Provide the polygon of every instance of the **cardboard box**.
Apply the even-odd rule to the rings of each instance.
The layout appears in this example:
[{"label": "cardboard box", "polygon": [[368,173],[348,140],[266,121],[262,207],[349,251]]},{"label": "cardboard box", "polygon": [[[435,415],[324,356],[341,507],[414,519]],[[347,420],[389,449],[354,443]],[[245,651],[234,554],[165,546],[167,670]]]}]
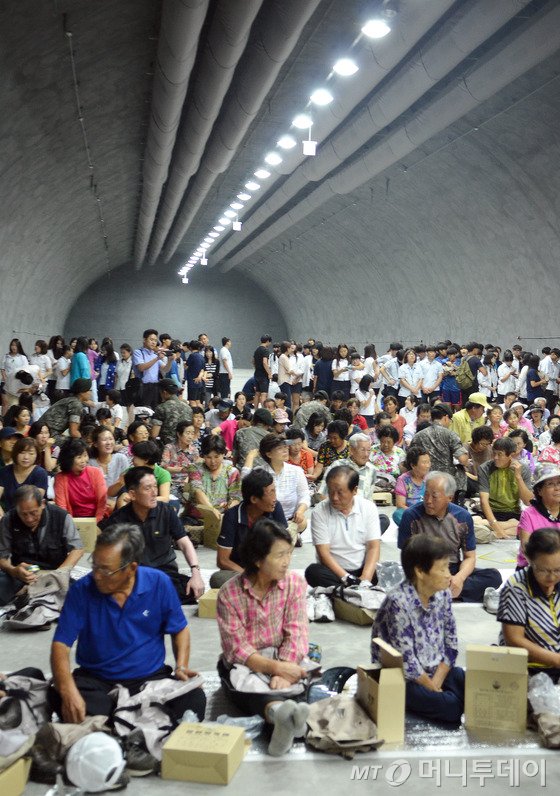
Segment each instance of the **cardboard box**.
[{"label": "cardboard box", "polygon": [[405,717],[405,683],[402,656],[399,652],[379,638],[375,638],[374,641],[380,649],[381,669],[374,665],[358,666],[357,671],[358,680],[357,699],[377,726],[379,738],[384,740],[385,744],[396,743],[402,743],[404,739]]},{"label": "cardboard box", "polygon": [[486,729],[525,732],[527,719],[528,651],[518,648],[467,644],[466,651],[465,721],[467,729]]},{"label": "cardboard box", "polygon": [[245,734],[242,728],[225,725],[210,725],[202,723],[181,723],[174,731],[163,746],[162,767],[162,778],[166,779],[213,784],[227,784],[231,781],[243,758],[245,751]]},{"label": "cardboard box", "polygon": [[196,508],[200,512],[203,523],[202,538],[204,546],[217,551],[217,540],[221,531],[222,518],[218,519],[213,512],[206,506],[198,504]]},{"label": "cardboard box", "polygon": [[74,522],[76,526],[84,546],[84,551],[90,553],[94,550],[97,537],[99,533],[96,518],[73,518]]},{"label": "cardboard box", "polygon": [[0,793],[4,796],[21,796],[25,789],[27,782],[32,761],[28,758],[21,758],[7,768],[0,772]]},{"label": "cardboard box", "polygon": [[363,626],[372,625],[377,612],[372,610],[366,609],[348,602],[338,597],[334,597],[333,602],[333,607],[336,618],[344,620],[354,624]]},{"label": "cardboard box", "polygon": [[202,618],[216,618],[217,612],[217,598],[219,589],[210,589],[201,596],[198,601],[198,616]]}]

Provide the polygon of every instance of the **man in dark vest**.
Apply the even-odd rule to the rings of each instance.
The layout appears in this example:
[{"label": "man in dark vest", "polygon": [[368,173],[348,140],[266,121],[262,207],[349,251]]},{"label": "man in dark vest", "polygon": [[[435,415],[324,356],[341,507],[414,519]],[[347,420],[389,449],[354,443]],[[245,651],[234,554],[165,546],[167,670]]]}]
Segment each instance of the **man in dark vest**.
[{"label": "man in dark vest", "polygon": [[46,504],[41,491],[35,486],[25,485],[18,488],[15,494],[15,508],[3,516],[0,526],[0,605],[5,605],[11,602],[14,596],[22,587],[35,581],[37,576],[34,567],[38,567],[42,570],[50,570],[73,567],[83,555],[83,544],[71,516],[64,510],[53,504]]}]

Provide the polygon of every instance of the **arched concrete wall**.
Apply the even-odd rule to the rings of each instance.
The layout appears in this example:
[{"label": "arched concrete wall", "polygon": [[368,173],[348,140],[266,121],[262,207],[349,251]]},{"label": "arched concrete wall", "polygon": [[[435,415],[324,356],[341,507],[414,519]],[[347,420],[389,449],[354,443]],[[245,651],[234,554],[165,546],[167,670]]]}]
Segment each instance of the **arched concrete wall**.
[{"label": "arched concrete wall", "polygon": [[172,272],[166,276],[151,269],[135,272],[130,265],[116,271],[111,277],[99,280],[82,294],[72,309],[66,321],[64,333],[66,338],[83,334],[99,339],[108,334],[118,346],[125,341],[135,347],[141,343],[143,330],[149,327],[176,335],[181,341],[196,338],[200,332],[206,332],[214,346],[219,349],[223,335],[231,338],[234,366],[250,368],[252,356],[261,334],[270,333],[276,341],[285,339],[287,332],[283,316],[276,303],[248,278],[239,274],[218,275],[199,270],[190,276],[188,285],[183,285]]},{"label": "arched concrete wall", "polygon": [[556,78],[532,95],[449,145],[449,140],[475,122],[465,119],[438,142],[409,158],[406,173],[401,164],[352,194],[333,198],[329,203],[240,267],[269,290],[283,309],[290,335],[299,339],[312,332],[331,342],[387,341],[394,339],[434,342],[447,336],[460,342],[473,338],[511,346],[517,338],[550,337],[554,340],[523,340],[523,345],[532,350],[560,343],[558,296],[560,241],[560,135],[557,116],[560,105],[560,79]]},{"label": "arched concrete wall", "polygon": [[[86,286],[107,271],[107,258],[99,217],[99,209],[105,223],[110,268],[115,268],[128,260],[132,250],[145,131],[141,125],[147,118],[160,0],[106,0],[102,3],[83,3],[70,0],[60,3],[20,0],[0,4],[0,74],[0,152],[2,218],[0,224],[0,335],[4,346],[15,333],[31,351],[34,339],[61,332],[68,311]],[[81,106],[93,168],[89,168],[76,100],[68,40],[63,24],[72,37]]]}]

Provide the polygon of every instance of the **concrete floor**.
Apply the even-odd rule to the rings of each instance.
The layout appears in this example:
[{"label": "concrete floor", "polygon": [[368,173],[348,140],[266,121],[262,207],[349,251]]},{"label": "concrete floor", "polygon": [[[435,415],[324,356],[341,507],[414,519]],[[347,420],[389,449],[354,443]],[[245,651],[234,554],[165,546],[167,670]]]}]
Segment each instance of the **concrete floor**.
[{"label": "concrete floor", "polygon": [[[350,793],[363,793],[375,778],[376,793],[393,793],[396,782],[391,780],[393,762],[404,761],[410,765],[410,776],[399,788],[399,792],[424,796],[437,786],[436,768],[441,764],[441,785],[449,793],[461,793],[481,786],[480,780],[472,777],[477,765],[492,773],[483,783],[490,794],[501,794],[512,788],[508,776],[497,777],[498,765],[506,766],[504,760],[518,760],[530,768],[530,761],[545,761],[546,783],[559,782],[560,763],[556,754],[537,747],[500,746],[500,739],[490,739],[487,748],[455,749],[446,743],[441,752],[427,751],[424,746],[413,753],[381,748],[378,752],[359,756],[353,761],[316,755],[311,758],[294,756],[284,759],[248,760],[243,763],[226,791],[233,796],[245,796],[249,793],[306,794],[310,787],[326,796],[339,793],[343,788],[350,787]],[[311,624],[310,640],[322,645],[324,668],[340,665],[355,666],[369,661],[370,628],[338,622],[328,624]],[[0,632],[0,671],[8,672],[27,664],[38,666],[46,673],[50,671],[49,654],[52,631],[29,634]],[[460,648],[459,665],[465,665],[465,648],[468,643],[490,644],[497,642],[498,626],[494,616],[488,614],[478,605],[455,605]],[[191,667],[199,671],[214,672],[220,647],[216,620],[197,618],[195,608],[185,608],[190,624],[192,640]],[[167,781],[151,777],[133,780],[126,791],[133,796],[147,796],[156,792],[168,796],[178,796],[187,790],[192,794],[215,792],[220,787]],[[494,566],[506,573],[515,567],[516,542],[502,542],[478,547],[478,566]],[[292,567],[303,570],[314,558],[314,549],[310,543],[294,551]],[[540,773],[534,779],[524,775],[522,770],[516,792],[532,794],[541,790]],[[390,528],[382,545],[381,560],[396,560],[400,556]],[[215,552],[200,546],[198,553],[202,569],[209,571],[215,569]],[[26,794],[41,796],[48,790],[47,786],[28,783]],[[467,765],[465,785],[460,777],[445,776],[445,772],[459,773],[461,765]],[[357,779],[355,766],[361,768],[371,765],[367,779]],[[247,372],[237,374],[236,385],[244,378]],[[171,648],[168,643],[168,661],[172,662]],[[486,760],[489,768],[483,768]]]}]

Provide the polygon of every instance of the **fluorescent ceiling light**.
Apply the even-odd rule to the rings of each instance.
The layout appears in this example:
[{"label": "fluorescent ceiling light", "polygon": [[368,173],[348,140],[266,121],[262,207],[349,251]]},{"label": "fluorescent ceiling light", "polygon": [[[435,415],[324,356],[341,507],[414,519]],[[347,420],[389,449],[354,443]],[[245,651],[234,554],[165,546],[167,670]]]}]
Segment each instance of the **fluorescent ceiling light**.
[{"label": "fluorescent ceiling light", "polygon": [[341,58],[335,63],[333,67],[333,71],[337,74],[345,77],[354,75],[358,71],[358,67],[356,63],[352,59],[346,58]]},{"label": "fluorescent ceiling light", "polygon": [[250,194],[245,193],[241,193],[237,195],[237,198],[242,201],[248,201],[252,198]]},{"label": "fluorescent ceiling light", "polygon": [[307,129],[312,126],[312,121],[311,117],[307,114],[303,113],[299,114],[293,119],[292,124],[295,127],[299,129]]},{"label": "fluorescent ceiling light", "polygon": [[239,210],[243,208],[244,205],[242,203],[238,202],[232,202],[231,204],[230,202],[230,207],[235,210]]},{"label": "fluorescent ceiling light", "polygon": [[252,181],[250,181],[245,184],[245,188],[249,190],[255,191],[259,190],[261,186],[260,185],[259,183]]},{"label": "fluorescent ceiling light", "polygon": [[388,25],[386,21],[380,18],[376,18],[367,21],[365,25],[361,29],[363,34],[369,38],[377,39],[382,38],[388,34],[391,30],[390,26]]},{"label": "fluorescent ceiling light", "polygon": [[204,242],[200,244],[199,248],[203,250],[204,252],[209,246],[209,244],[205,242]]},{"label": "fluorescent ceiling light", "polygon": [[278,153],[274,152],[269,152],[264,159],[266,163],[273,166],[278,165],[282,162],[282,158]]},{"label": "fluorescent ceiling light", "polygon": [[213,231],[209,233],[209,237],[210,237],[214,239],[219,237],[219,233],[214,231]]},{"label": "fluorescent ceiling light", "polygon": [[211,237],[208,236],[204,238],[204,242],[210,245],[213,241]]},{"label": "fluorescent ceiling light", "polygon": [[225,227],[222,225],[216,225],[212,228],[217,232],[219,232],[224,231]]},{"label": "fluorescent ceiling light", "polygon": [[258,178],[259,179],[266,179],[271,176],[270,175],[271,173],[265,169],[259,168],[261,169],[257,169],[254,173],[254,176]]},{"label": "fluorescent ceiling light", "polygon": [[290,135],[283,135],[277,142],[277,146],[283,149],[288,150],[294,148],[297,144],[297,140]]},{"label": "fluorescent ceiling light", "polygon": [[230,218],[230,219],[236,217],[236,212],[230,209],[229,209],[224,212],[224,216]]},{"label": "fluorescent ceiling light", "polygon": [[312,93],[310,97],[310,101],[314,104],[320,106],[325,106],[331,103],[334,98],[330,91],[324,88],[319,88]]},{"label": "fluorescent ceiling light", "polygon": [[230,224],[231,222],[230,218],[224,216],[219,219],[219,224],[226,225]]}]

